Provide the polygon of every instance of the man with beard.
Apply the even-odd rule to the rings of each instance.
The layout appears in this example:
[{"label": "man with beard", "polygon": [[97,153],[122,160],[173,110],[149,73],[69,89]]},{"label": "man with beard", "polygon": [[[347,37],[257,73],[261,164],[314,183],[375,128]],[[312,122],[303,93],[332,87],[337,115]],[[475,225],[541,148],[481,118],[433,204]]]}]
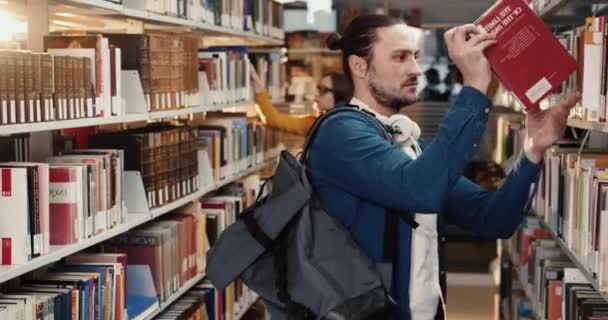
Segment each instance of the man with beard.
[{"label": "man with beard", "polygon": [[[442,226],[446,221],[487,238],[509,238],[525,215],[538,178],[544,151],[560,138],[565,128],[568,112],[578,99],[578,94],[546,111],[535,111],[528,114],[525,145],[515,169],[509,173],[502,187],[494,192],[487,192],[462,176],[463,169],[473,154],[484,132],[492,105],[486,94],[493,74],[483,51],[496,43],[495,38],[472,24],[455,28],[444,34],[450,56],[463,75],[463,88],[451,105],[449,113],[441,124],[436,138],[427,145],[419,141],[420,130],[414,122],[397,112],[400,108],[416,101],[417,80],[420,70],[416,61],[417,49],[414,37],[403,21],[382,15],[369,15],[356,17],[346,29],[343,36],[333,35],[328,40],[329,49],[342,49],[344,71],[354,85],[354,97],[350,103],[367,112],[342,112],[329,117],[321,126],[310,150],[307,173],[328,212],[340,221],[351,233],[357,244],[375,261],[380,262],[387,254],[395,256],[390,292],[400,306],[400,319],[428,320],[445,318],[445,273],[442,259],[445,240],[442,236]],[[386,140],[375,120],[394,128],[395,145]],[[395,219],[389,210],[409,215],[409,219]],[[394,243],[386,242],[388,233],[394,233]]]}]

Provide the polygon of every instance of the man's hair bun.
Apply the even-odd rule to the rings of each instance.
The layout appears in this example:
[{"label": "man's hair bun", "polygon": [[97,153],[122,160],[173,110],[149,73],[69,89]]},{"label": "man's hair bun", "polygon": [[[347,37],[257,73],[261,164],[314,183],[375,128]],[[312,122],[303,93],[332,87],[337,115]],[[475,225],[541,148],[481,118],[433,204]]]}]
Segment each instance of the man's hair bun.
[{"label": "man's hair bun", "polygon": [[331,50],[343,50],[344,48],[344,41],[343,37],[339,34],[335,32],[329,35],[326,41],[326,43],[327,47]]}]

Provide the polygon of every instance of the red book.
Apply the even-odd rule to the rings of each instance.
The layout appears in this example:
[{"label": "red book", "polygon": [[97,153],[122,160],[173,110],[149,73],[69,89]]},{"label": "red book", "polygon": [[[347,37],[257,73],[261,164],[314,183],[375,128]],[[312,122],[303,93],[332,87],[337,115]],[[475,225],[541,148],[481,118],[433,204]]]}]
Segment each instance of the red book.
[{"label": "red book", "polygon": [[538,107],[539,102],[562,84],[577,67],[576,61],[559,42],[544,23],[530,8],[523,0],[500,0],[481,16],[476,23],[484,28],[487,32],[496,36],[497,44],[486,50],[486,54],[494,71],[503,84],[507,87],[528,110]]},{"label": "red book", "polygon": [[551,280],[548,284],[547,301],[548,299],[547,306],[547,320],[562,320],[562,310],[561,308],[563,299],[562,296],[562,281],[556,280]]},{"label": "red book", "polygon": [[49,193],[50,197],[49,199],[50,237],[50,245],[63,245],[75,243],[78,239],[76,229],[78,221],[78,217],[77,212],[78,208],[77,203],[77,167],[51,167],[49,170]]}]

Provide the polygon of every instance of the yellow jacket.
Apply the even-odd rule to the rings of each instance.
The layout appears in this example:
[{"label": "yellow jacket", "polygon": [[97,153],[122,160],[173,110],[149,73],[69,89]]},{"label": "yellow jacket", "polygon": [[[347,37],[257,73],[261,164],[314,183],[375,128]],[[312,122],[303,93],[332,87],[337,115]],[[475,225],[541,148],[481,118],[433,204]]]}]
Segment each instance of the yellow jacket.
[{"label": "yellow jacket", "polygon": [[308,132],[317,118],[317,115],[293,116],[279,112],[272,104],[270,94],[266,91],[255,94],[255,101],[258,106],[260,111],[265,119],[268,126],[291,133],[304,136],[308,134]]}]

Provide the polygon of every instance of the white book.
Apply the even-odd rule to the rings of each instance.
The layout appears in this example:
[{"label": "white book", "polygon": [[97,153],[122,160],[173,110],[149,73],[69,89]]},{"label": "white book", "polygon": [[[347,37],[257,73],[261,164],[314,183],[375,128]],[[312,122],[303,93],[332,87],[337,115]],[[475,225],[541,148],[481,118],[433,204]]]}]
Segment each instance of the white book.
[{"label": "white book", "polygon": [[110,50],[108,38],[102,38],[102,46],[101,50],[102,58],[102,68],[101,66],[102,74],[102,84],[103,90],[102,94],[103,112],[104,117],[109,117],[112,115],[111,100],[111,69]]},{"label": "white book", "polygon": [[34,295],[18,294],[2,294],[1,293],[0,298],[5,299],[15,299],[22,300],[24,304],[24,313],[25,319],[31,320],[35,319],[36,311],[35,306],[36,298]]},{"label": "white book", "polygon": [[[600,239],[599,243],[598,272],[598,282],[602,290],[608,290],[608,210],[602,210],[598,213],[600,214],[599,221],[600,226],[599,231],[599,235]],[[602,201],[608,201],[608,192],[603,191],[601,196],[605,199]]]},{"label": "white book", "polygon": [[25,301],[22,299],[12,299],[8,298],[0,297],[0,305],[11,305],[15,307],[15,315],[16,315],[15,319],[18,320],[27,320],[26,315],[27,312],[26,307]]},{"label": "white book", "polygon": [[587,121],[599,121],[601,101],[601,94],[602,74],[603,68],[601,68],[602,64],[603,43],[604,39],[602,32],[597,32],[594,30],[600,30],[597,25],[599,21],[599,17],[594,19],[594,29],[592,37],[592,43],[586,42],[584,46],[584,61],[583,82],[582,103],[587,112]]},{"label": "white book", "polygon": [[0,304],[0,307],[5,308],[6,312],[6,319],[11,319],[9,320],[17,319],[19,316],[17,311],[17,307],[16,303],[12,303],[10,304],[4,303],[6,304]]},{"label": "white book", "polygon": [[[5,165],[22,168],[35,167],[37,168],[38,194],[37,196],[38,200],[38,227],[41,231],[33,236],[33,255],[42,255],[50,253],[50,231],[49,204],[49,165],[45,163],[15,162],[6,162]],[[27,195],[31,197],[32,195]]]},{"label": "white book", "polygon": [[27,171],[25,168],[0,168],[0,208],[12,208],[0,217],[0,239],[2,242],[2,255],[0,255],[1,264],[5,265],[16,264],[25,264],[31,257],[30,219],[28,208],[28,194]]},{"label": "white book", "polygon": [[[121,86],[122,88],[122,79],[121,70],[122,66],[121,57],[121,49],[115,46],[115,63],[114,67],[116,92],[115,96],[111,96],[111,106],[112,111],[112,115],[124,115],[124,109],[122,93]],[[111,94],[111,89],[110,91],[110,96]]]}]

